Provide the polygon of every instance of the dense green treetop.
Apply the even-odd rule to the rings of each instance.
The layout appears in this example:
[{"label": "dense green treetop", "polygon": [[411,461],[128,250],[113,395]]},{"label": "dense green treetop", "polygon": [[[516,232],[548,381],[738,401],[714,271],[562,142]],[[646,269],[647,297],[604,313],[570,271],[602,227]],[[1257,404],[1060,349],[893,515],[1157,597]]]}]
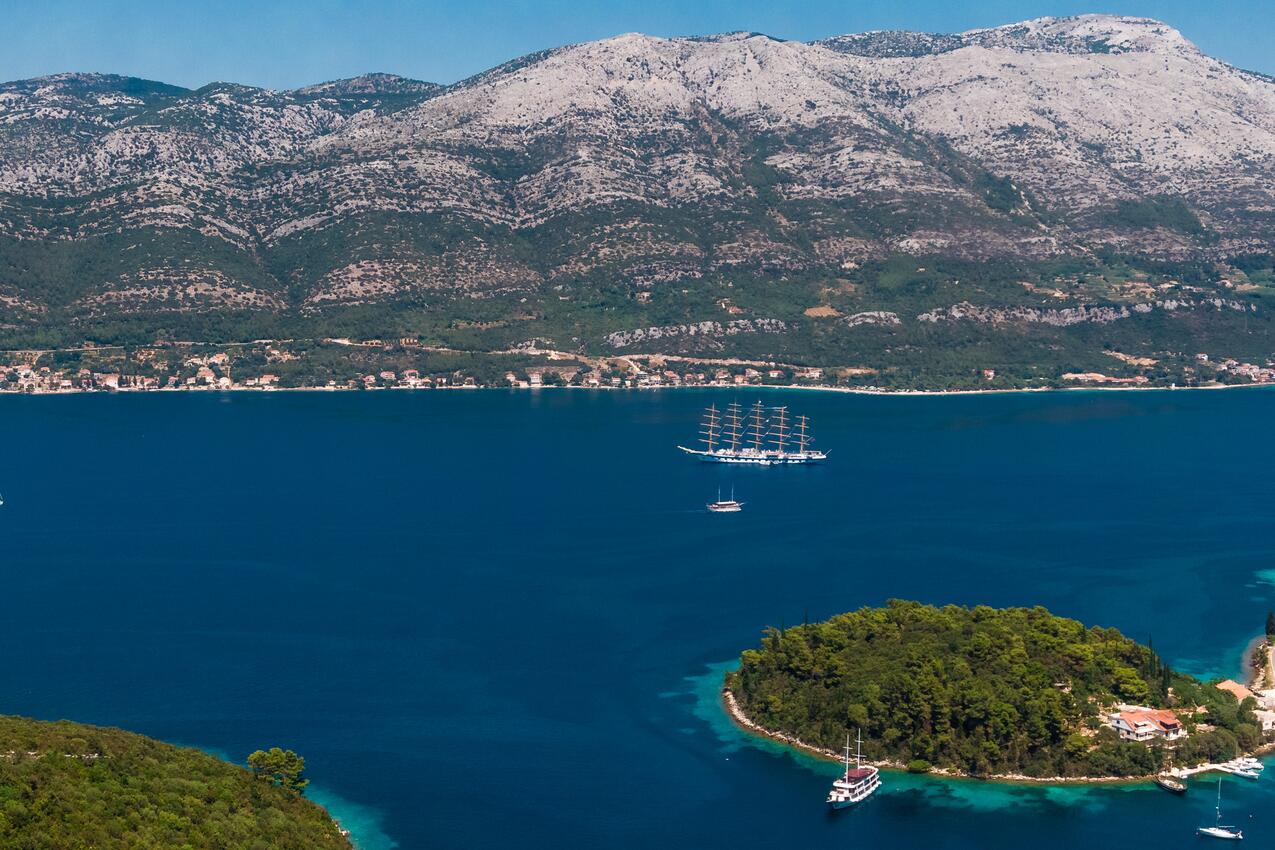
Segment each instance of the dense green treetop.
[{"label": "dense green treetop", "polygon": [[175,850],[350,850],[351,845],[325,811],[288,788],[254,778],[253,773],[198,750],[173,746],[120,730],[61,721],[52,723],[0,716],[0,850]]},{"label": "dense green treetop", "polygon": [[[748,717],[768,730],[791,734],[814,746],[839,750],[847,733],[862,728],[866,755],[904,763],[921,762],[978,775],[1021,774],[1044,777],[1147,775],[1170,762],[1196,762],[1253,748],[1262,740],[1248,706],[1239,706],[1231,695],[1168,668],[1153,651],[1108,628],[1090,628],[1040,608],[940,607],[891,600],[886,607],[843,614],[821,623],[767,631],[760,648],[743,652],[739,669],[727,675],[727,685]],[[1192,734],[1171,751],[1121,740],[1100,721],[1117,702],[1176,708]]]},{"label": "dense green treetop", "polygon": [[248,766],[255,776],[274,785],[301,793],[310,781],[303,777],[305,763],[304,759],[293,751],[274,747],[268,750],[256,750],[248,756]]}]

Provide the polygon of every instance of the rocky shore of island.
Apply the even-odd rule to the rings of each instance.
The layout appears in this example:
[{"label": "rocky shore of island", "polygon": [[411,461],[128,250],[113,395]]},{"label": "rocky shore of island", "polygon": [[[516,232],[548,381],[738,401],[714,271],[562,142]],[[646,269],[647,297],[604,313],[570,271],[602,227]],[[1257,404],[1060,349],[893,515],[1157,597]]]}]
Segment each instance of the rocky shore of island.
[{"label": "rocky shore of island", "polygon": [[[734,694],[728,687],[721,690],[723,707],[734,723],[748,733],[786,745],[816,757],[839,762],[843,753],[808,743],[793,735],[764,728],[746,715]],[[1035,777],[1016,773],[981,775],[974,775],[942,767],[933,767],[924,774],[953,779],[965,779],[1042,784],[1125,784],[1155,780],[1157,775],[1117,777],[1109,776]],[[1183,778],[1206,772],[1225,769],[1226,763],[1209,763],[1167,771],[1170,775]],[[907,765],[895,760],[864,760],[870,764],[885,770],[907,771]],[[1275,751],[1275,744],[1267,744],[1246,755],[1257,757]]]},{"label": "rocky shore of island", "polygon": [[[754,735],[787,745],[811,755],[828,760],[839,761],[843,758],[841,753],[805,742],[795,736],[762,727],[745,714],[732,691],[724,687],[722,691],[722,705],[737,726]],[[1036,777],[1011,773],[1007,774],[973,775],[942,767],[932,767],[924,774],[946,778],[1050,784],[1103,783],[1124,783],[1153,779],[1153,776],[1138,777]],[[893,760],[864,760],[881,769],[907,771],[907,766],[901,762]]]}]

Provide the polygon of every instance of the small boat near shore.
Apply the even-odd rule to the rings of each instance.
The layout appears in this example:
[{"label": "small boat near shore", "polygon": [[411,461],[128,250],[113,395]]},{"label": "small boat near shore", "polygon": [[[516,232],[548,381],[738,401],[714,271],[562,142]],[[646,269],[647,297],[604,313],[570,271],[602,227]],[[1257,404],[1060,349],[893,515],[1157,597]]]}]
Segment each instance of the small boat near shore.
[{"label": "small boat near shore", "polygon": [[1187,790],[1187,785],[1169,776],[1159,776],[1155,781],[1158,786],[1163,789],[1172,793],[1180,795],[1185,794]]},{"label": "small boat near shore", "polygon": [[834,810],[850,807],[862,801],[878,790],[881,785],[878,769],[874,766],[862,767],[861,752],[862,737],[860,729],[857,739],[855,766],[851,768],[850,755],[850,741],[848,733],[844,753],[844,772],[841,778],[835,781],[826,798],[826,803]]},{"label": "small boat near shore", "polygon": [[1261,778],[1261,766],[1256,767],[1235,761],[1220,765],[1216,768],[1222,772],[1248,779],[1256,779]]}]

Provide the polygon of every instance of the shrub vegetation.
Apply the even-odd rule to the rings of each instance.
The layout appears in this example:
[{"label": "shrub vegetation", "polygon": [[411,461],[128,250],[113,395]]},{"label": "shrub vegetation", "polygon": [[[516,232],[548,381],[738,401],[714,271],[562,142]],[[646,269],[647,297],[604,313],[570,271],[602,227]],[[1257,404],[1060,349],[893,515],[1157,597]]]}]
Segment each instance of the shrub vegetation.
[{"label": "shrub vegetation", "polygon": [[[198,750],[173,746],[120,730],[61,721],[52,723],[0,716],[0,850],[245,850],[350,850],[351,846],[325,810],[284,785],[255,778],[251,772]],[[289,760],[284,768],[297,766]]]}]

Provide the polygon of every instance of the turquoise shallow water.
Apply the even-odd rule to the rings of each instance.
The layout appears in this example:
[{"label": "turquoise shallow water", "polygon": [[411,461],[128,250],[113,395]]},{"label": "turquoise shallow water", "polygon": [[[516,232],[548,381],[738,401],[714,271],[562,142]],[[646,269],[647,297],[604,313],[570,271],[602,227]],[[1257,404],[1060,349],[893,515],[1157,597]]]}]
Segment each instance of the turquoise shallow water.
[{"label": "turquoise shallow water", "polygon": [[[1040,788],[890,775],[881,795],[839,818],[824,813],[821,799],[835,767],[742,735],[715,704],[721,665],[757,641],[764,625],[818,618],[896,596],[940,603],[1045,604],[1057,613],[1120,628],[1195,673],[1235,675],[1241,651],[1275,602],[1274,485],[1264,444],[1275,409],[1275,392],[1043,394],[945,398],[885,398],[806,393],[768,393],[809,414],[832,462],[818,469],[737,470],[697,464],[671,449],[693,436],[698,408],[731,393],[543,393],[230,394],[1,398],[0,557],[8,604],[0,625],[0,711],[120,725],[240,757],[258,746],[287,745],[308,756],[316,799],[329,804],[365,848],[607,846],[837,847],[860,842],[931,848],[1197,846],[1192,831],[1212,805],[1207,782],[1181,800],[1148,787]],[[1227,808],[1261,846],[1275,846],[1275,776],[1258,782],[1227,781]],[[708,516],[701,504],[731,483],[748,506],[742,515]]]}]

